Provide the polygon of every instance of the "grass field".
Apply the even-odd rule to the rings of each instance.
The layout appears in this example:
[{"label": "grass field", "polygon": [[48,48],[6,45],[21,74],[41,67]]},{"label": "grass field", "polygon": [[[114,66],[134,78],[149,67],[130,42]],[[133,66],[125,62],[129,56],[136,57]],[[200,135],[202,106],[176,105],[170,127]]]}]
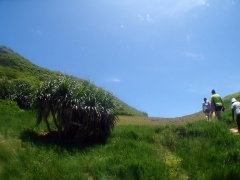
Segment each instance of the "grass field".
[{"label": "grass field", "polygon": [[35,114],[30,111],[22,111],[11,103],[3,106],[2,107],[0,102],[0,120],[1,124],[0,131],[0,179],[21,179],[25,180],[32,179],[40,180],[51,179],[61,180],[70,179],[97,180],[134,179],[173,180],[178,179],[182,180],[191,179],[239,179],[240,175],[239,169],[240,165],[240,137],[230,132],[229,128],[235,126],[235,122],[231,123],[214,119],[208,123],[204,118],[204,114],[200,112],[195,114],[177,118],[158,118],[128,117],[120,116],[112,134],[106,143],[84,144],[73,144],[56,142],[51,137],[46,135],[46,128],[43,123],[38,127],[35,126],[36,122]]},{"label": "grass field", "polygon": [[120,116],[119,118],[119,122],[118,120],[117,125],[148,125],[153,126],[158,125],[175,124],[185,124],[189,122],[192,122],[204,119],[205,117],[203,113],[202,112],[198,112],[190,115],[182,116],[184,117],[169,118],[151,117],[138,117]]},{"label": "grass field", "polygon": [[[236,122],[232,121],[230,106],[230,99],[233,97],[240,99],[240,92],[224,97],[225,111],[221,122],[214,118],[210,122],[206,121],[203,113],[199,112],[181,117],[172,118],[144,117],[120,116],[116,124],[112,133],[105,143],[85,143],[79,144],[60,142],[50,136],[44,123],[36,127],[36,114],[31,111],[25,111],[20,109],[14,101],[0,99],[0,180],[72,180],[157,180],[236,180],[240,179],[240,136],[236,133],[232,133],[236,127]],[[3,65],[7,61],[11,62],[14,66],[6,68],[4,65],[1,69],[10,80],[19,79],[36,84],[46,78],[54,77],[56,72],[51,72],[45,69],[39,68],[16,54],[2,54],[2,61]],[[120,114],[135,115],[146,115],[142,112],[139,112],[117,99],[114,100],[118,101]],[[6,87],[6,82],[2,81],[2,87]],[[35,72],[33,77],[30,72]]]}]

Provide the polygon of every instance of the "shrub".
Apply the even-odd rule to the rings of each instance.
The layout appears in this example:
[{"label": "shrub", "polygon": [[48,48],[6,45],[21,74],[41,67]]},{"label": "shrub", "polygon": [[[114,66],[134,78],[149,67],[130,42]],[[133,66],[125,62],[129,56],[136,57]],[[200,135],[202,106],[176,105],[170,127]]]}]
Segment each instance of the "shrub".
[{"label": "shrub", "polygon": [[20,109],[17,104],[17,103],[9,99],[4,99],[6,100],[0,99],[0,112],[3,114],[14,114],[20,110]]},{"label": "shrub", "polygon": [[10,84],[7,78],[4,78],[0,80],[0,98],[3,99],[9,98],[11,93],[10,92]]},{"label": "shrub", "polygon": [[30,109],[32,105],[32,102],[35,91],[34,87],[29,83],[25,81],[21,81],[17,80],[19,81],[13,81],[13,83],[11,83],[11,99],[17,102],[20,108],[23,109]]},{"label": "shrub", "polygon": [[[79,83],[74,82],[71,78],[64,76],[59,76],[57,79],[48,81],[41,86],[37,92],[35,102],[35,107],[37,111],[37,121],[38,125],[43,119],[45,122],[48,130],[51,135],[60,139],[65,139],[68,141],[77,141],[81,142],[91,140],[91,141],[96,140],[98,141],[101,140],[105,141],[108,137],[113,129],[117,116],[115,112],[115,106],[113,102],[113,96],[109,93],[101,90],[97,88],[90,83],[84,82],[84,85]],[[50,113],[52,117],[57,131],[57,135],[54,135],[54,133],[51,129],[50,125],[48,121]]]},{"label": "shrub", "polygon": [[35,92],[35,88],[29,83],[26,81],[21,80],[9,81],[9,80],[5,78],[0,81],[0,98],[3,99],[10,99],[17,102],[18,106],[22,109],[30,109],[30,108],[32,104],[32,100]]}]

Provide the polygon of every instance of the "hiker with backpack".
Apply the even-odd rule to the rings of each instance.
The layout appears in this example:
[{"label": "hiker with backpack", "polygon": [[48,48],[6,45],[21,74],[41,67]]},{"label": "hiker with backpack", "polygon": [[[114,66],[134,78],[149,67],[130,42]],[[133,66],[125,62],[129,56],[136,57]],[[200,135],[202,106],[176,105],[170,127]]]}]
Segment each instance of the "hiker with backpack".
[{"label": "hiker with backpack", "polygon": [[236,114],[236,120],[238,128],[238,132],[240,132],[240,102],[238,101],[234,98],[231,99],[232,106],[231,104],[232,114],[232,118],[234,122],[234,114]]},{"label": "hiker with backpack", "polygon": [[211,105],[211,109],[213,112],[214,110],[216,115],[219,121],[220,119],[221,121],[221,111],[224,111],[225,110],[223,102],[221,97],[219,96],[221,95],[216,94],[215,90],[212,90],[211,92],[212,94],[210,98]]},{"label": "hiker with backpack", "polygon": [[210,120],[211,114],[211,109],[210,102],[206,99],[208,98],[204,98],[204,100],[202,104],[202,109],[205,114],[205,116],[208,122]]}]

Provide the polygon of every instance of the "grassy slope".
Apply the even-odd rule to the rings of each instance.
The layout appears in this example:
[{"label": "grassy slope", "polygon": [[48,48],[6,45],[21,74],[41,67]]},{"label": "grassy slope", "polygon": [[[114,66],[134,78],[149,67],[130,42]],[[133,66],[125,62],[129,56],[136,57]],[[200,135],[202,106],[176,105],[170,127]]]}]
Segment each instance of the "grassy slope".
[{"label": "grassy slope", "polygon": [[[4,78],[8,78],[10,80],[23,80],[36,85],[43,81],[50,78],[48,77],[54,77],[61,72],[56,72],[48,70],[49,69],[42,68],[34,64],[28,60],[16,53],[12,50],[6,47],[2,46],[0,46],[0,79]],[[136,109],[128,105],[116,97],[115,98],[115,102],[117,106],[117,110],[120,115],[135,116],[147,116],[147,114]],[[73,78],[77,81],[81,82],[86,80],[74,77],[71,78]]]},{"label": "grassy slope", "polygon": [[4,101],[0,101],[0,179],[164,179],[239,179],[240,175],[239,169],[240,163],[240,141],[239,137],[229,132],[229,128],[236,127],[236,122],[231,121],[230,99],[234,97],[240,100],[240,92],[230,95],[223,98],[226,109],[223,113],[223,121],[218,121],[214,119],[210,122],[204,121],[204,115],[201,111],[194,114],[176,118],[160,118],[132,117],[120,116],[119,121],[116,126],[112,135],[106,144],[87,144],[83,146],[75,146],[64,144],[59,144],[54,142],[46,136],[41,136],[46,130],[45,124],[41,124],[40,127],[35,127],[36,117],[31,111],[22,111],[12,102]]},{"label": "grassy slope", "polygon": [[55,76],[57,73],[37,66],[32,63],[26,59],[17,54],[13,52],[9,54],[0,52],[0,77],[3,78],[7,78],[10,80],[24,80],[33,83],[39,83],[39,82],[49,78]]},{"label": "grassy slope", "polygon": [[[148,117],[129,117],[121,116],[119,121],[118,124],[126,125],[130,124],[131,125],[156,125],[175,124],[186,124],[186,123],[198,121],[204,119],[205,117],[204,113],[201,111],[192,114],[180,117],[172,118],[162,118],[154,117],[156,118]],[[232,121],[231,108],[231,102],[230,102],[233,97],[240,101],[240,92],[236,92],[238,93],[234,93],[223,98],[224,105],[226,109],[222,114],[223,119],[228,123]],[[217,117],[213,117],[214,120]],[[236,123],[235,126],[236,128]]]},{"label": "grassy slope", "polygon": [[238,179],[240,176],[239,170],[240,160],[239,148],[240,150],[240,138],[230,133],[229,128],[236,126],[236,122],[226,123],[230,118],[230,100],[233,96],[240,100],[240,93],[235,93],[224,98],[226,110],[223,114],[224,119],[221,123],[215,119],[210,122],[205,121],[203,113],[197,113],[193,115],[170,119],[120,116],[120,120],[116,126],[112,135],[106,144],[87,144],[83,146],[78,146],[54,143],[51,139],[46,136],[42,136],[46,130],[45,124],[41,124],[40,127],[35,127],[35,115],[28,111],[21,111],[13,102],[0,101],[0,120],[1,124],[0,133],[0,179],[164,179]]}]

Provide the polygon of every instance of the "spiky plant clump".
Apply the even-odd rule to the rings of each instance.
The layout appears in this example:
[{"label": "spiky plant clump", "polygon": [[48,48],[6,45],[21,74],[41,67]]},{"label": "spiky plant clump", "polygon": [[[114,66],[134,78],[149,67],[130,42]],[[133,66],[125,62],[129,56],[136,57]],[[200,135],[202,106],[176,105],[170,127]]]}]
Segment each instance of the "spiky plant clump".
[{"label": "spiky plant clump", "polygon": [[35,89],[31,84],[25,81],[21,80],[16,80],[18,81],[13,81],[10,88],[11,90],[11,99],[17,102],[20,108],[23,109],[30,109],[32,105],[33,102],[32,101],[36,90]]},{"label": "spiky plant clump", "polygon": [[48,121],[50,114],[54,121],[58,139],[65,139],[69,141],[79,141],[81,142],[89,140],[106,140],[109,136],[114,127],[115,121],[117,120],[117,116],[115,112],[115,107],[113,99],[113,95],[105,91],[96,88],[93,84],[84,82],[82,84],[74,82],[70,77],[64,76],[58,76],[55,80],[51,80],[43,84],[39,89],[36,95],[36,108],[38,117],[37,120],[38,125],[43,119],[47,126],[49,133],[54,136],[53,132],[50,126]]},{"label": "spiky plant clump", "polygon": [[21,109],[30,109],[32,105],[32,103],[33,97],[35,93],[35,89],[29,82],[22,80],[18,80],[10,81],[6,78],[5,78],[1,80],[0,81],[0,99],[10,99],[16,102]]}]

